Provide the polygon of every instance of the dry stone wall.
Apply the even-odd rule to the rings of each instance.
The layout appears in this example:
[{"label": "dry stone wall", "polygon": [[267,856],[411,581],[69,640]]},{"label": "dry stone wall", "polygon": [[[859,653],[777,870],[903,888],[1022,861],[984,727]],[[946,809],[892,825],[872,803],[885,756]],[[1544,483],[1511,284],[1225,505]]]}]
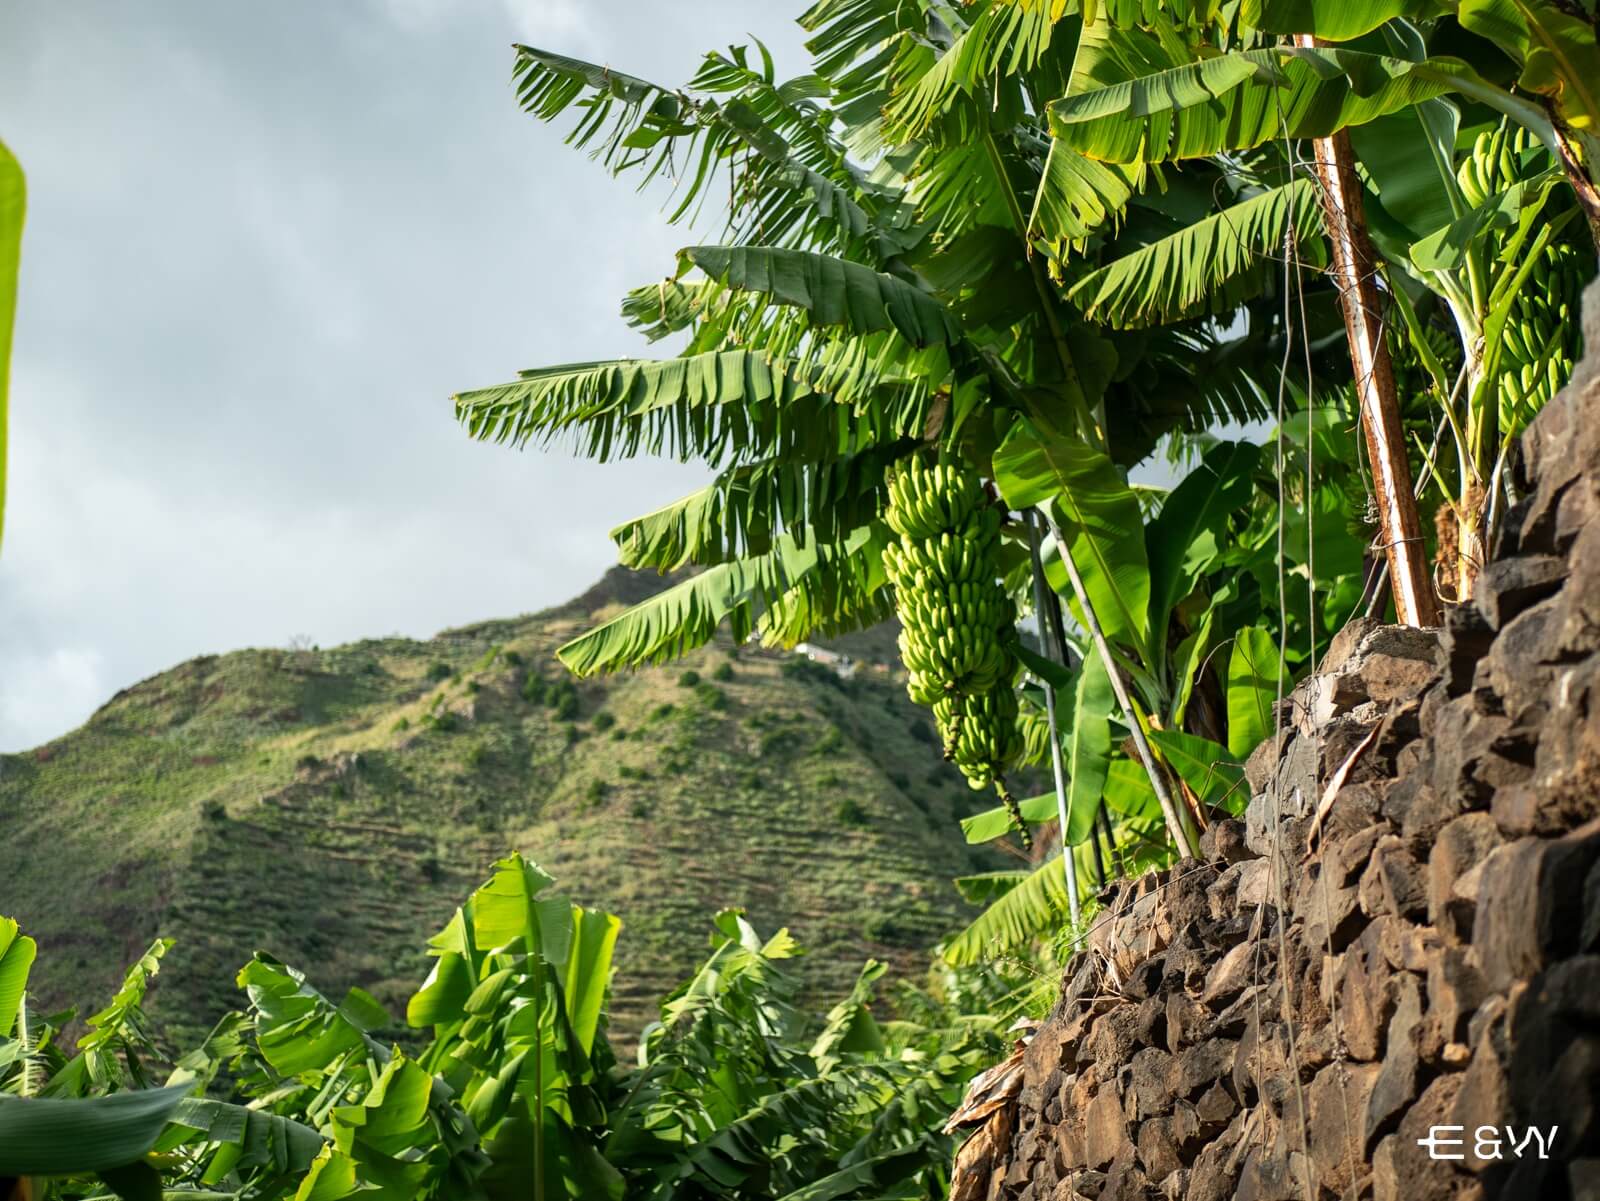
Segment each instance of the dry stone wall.
[{"label": "dry stone wall", "polygon": [[[1525,440],[1520,494],[1474,604],[1454,609],[1440,632],[1359,623],[1342,632],[1315,675],[1286,701],[1282,733],[1257,750],[1246,770],[1253,796],[1244,821],[1220,821],[1205,834],[1201,858],[1117,887],[1068,974],[1057,1009],[988,1083],[956,1165],[951,1201],[1093,1201],[1502,1198],[1600,1198],[1600,520],[1600,373],[1591,368],[1542,413]],[[1597,293],[1590,290],[1587,344],[1600,347]]]}]

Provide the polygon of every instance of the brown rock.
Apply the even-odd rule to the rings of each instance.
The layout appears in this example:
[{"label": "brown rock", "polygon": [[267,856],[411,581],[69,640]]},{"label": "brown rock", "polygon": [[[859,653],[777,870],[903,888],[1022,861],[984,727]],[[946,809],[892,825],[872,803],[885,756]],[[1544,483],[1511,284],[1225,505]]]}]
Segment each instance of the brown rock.
[{"label": "brown rock", "polygon": [[1440,1040],[1434,1054],[1442,1054],[1444,1044],[1462,1041],[1466,1023],[1488,992],[1474,947],[1446,947],[1431,960],[1427,980],[1427,1015],[1435,1037]]},{"label": "brown rock", "polygon": [[1063,1123],[1056,1126],[1054,1130],[1056,1165],[1059,1174],[1063,1175],[1086,1166],[1086,1149],[1082,1123]]},{"label": "brown rock", "polygon": [[1175,1054],[1182,1048],[1193,1043],[1204,1036],[1213,1019],[1211,1012],[1185,992],[1173,991],[1168,994],[1166,1002],[1166,1022],[1165,1031],[1168,1050]]},{"label": "brown rock", "polygon": [[1307,1105],[1309,1112],[1309,1150],[1322,1187],[1341,1193],[1362,1173],[1364,1162],[1362,1134],[1364,1113],[1381,1068],[1375,1064],[1348,1064],[1332,1063],[1320,1071],[1307,1089]]},{"label": "brown rock", "polygon": [[1101,1064],[1119,1064],[1126,1061],[1137,1044],[1138,1007],[1124,1003],[1094,1019],[1079,1055],[1079,1061],[1092,1060]]},{"label": "brown rock", "polygon": [[1375,1138],[1388,1132],[1404,1108],[1417,1094],[1419,1075],[1419,1060],[1416,1039],[1422,1016],[1420,992],[1416,979],[1409,974],[1402,974],[1396,981],[1397,1001],[1388,1025],[1382,1067],[1371,1091],[1363,1121],[1363,1147],[1370,1147]]},{"label": "brown rock", "polygon": [[1391,971],[1381,955],[1370,956],[1359,942],[1335,961],[1326,986],[1331,998],[1337,1003],[1329,1008],[1337,1015],[1340,1035],[1351,1058],[1362,1062],[1375,1060],[1380,1052],[1383,1032],[1395,999],[1395,990],[1390,981]]},{"label": "brown rock", "polygon": [[1085,1158],[1090,1167],[1103,1168],[1110,1164],[1129,1140],[1122,1104],[1114,1089],[1108,1086],[1098,1093],[1090,1104],[1085,1121]]},{"label": "brown rock", "polygon": [[1150,1181],[1161,1182],[1181,1167],[1177,1143],[1173,1136],[1171,1118],[1157,1117],[1143,1123],[1139,1127],[1137,1143],[1138,1158],[1145,1175]]},{"label": "brown rock", "polygon": [[1475,1173],[1497,1169],[1499,1162],[1477,1155],[1470,1134],[1483,1126],[1500,1126],[1515,1117],[1510,1104],[1509,1086],[1499,1052],[1487,1036],[1474,1047],[1469,1064],[1462,1076],[1462,1084],[1453,1106],[1451,1123],[1464,1127],[1469,1136],[1469,1144],[1464,1149],[1467,1167]]},{"label": "brown rock", "polygon": [[1361,941],[1380,952],[1391,968],[1422,974],[1426,972],[1431,956],[1442,941],[1433,927],[1413,925],[1392,916],[1385,915],[1375,918],[1363,933]]},{"label": "brown rock", "polygon": [[1245,840],[1245,824],[1237,819],[1226,818],[1212,823],[1201,836],[1199,850],[1202,858],[1232,864],[1254,857]]},{"label": "brown rock", "polygon": [[1238,1168],[1230,1165],[1233,1147],[1220,1139],[1203,1146],[1191,1170],[1185,1201],[1233,1201]]},{"label": "brown rock", "polygon": [[1252,965],[1252,943],[1242,942],[1230,950],[1213,968],[1207,976],[1202,996],[1204,1003],[1213,1004],[1230,999],[1240,993],[1250,981]]},{"label": "brown rock", "polygon": [[1331,847],[1324,857],[1330,872],[1330,880],[1343,885],[1358,876],[1368,865],[1374,848],[1387,832],[1385,825],[1374,823]]},{"label": "brown rock", "polygon": [[1600,857],[1600,818],[1558,839],[1524,839],[1512,844],[1487,867],[1479,881],[1478,900],[1472,938],[1480,957],[1487,982],[1494,991],[1504,991],[1514,979],[1531,977],[1556,954],[1574,952],[1583,933],[1582,906],[1586,876]]},{"label": "brown rock", "polygon": [[1099,1197],[1099,1201],[1145,1201],[1148,1178],[1138,1165],[1136,1148],[1130,1142],[1126,1142],[1107,1170],[1106,1178]]},{"label": "brown rock", "polygon": [[1165,1113],[1170,1109],[1173,1096],[1170,1077],[1174,1057],[1165,1051],[1154,1047],[1148,1047],[1136,1052],[1131,1061],[1131,1079],[1128,1089],[1134,1103],[1132,1118],[1141,1120]]},{"label": "brown rock", "polygon": [[1496,561],[1488,564],[1479,575],[1474,600],[1491,628],[1498,630],[1534,603],[1556,592],[1569,575],[1565,558],[1549,555],[1526,555]]},{"label": "brown rock", "polygon": [[1359,895],[1362,908],[1370,917],[1388,914],[1409,919],[1421,918],[1427,910],[1427,896],[1423,867],[1411,854],[1405,841],[1393,835],[1382,835],[1373,846],[1367,866],[1360,879]]},{"label": "brown rock", "polygon": [[1447,935],[1462,940],[1469,936],[1474,906],[1459,899],[1454,892],[1454,882],[1501,842],[1501,837],[1493,819],[1486,813],[1468,813],[1452,821],[1440,831],[1428,859],[1428,914],[1430,923]]},{"label": "brown rock", "polygon": [[[1435,1079],[1403,1116],[1396,1134],[1380,1143],[1390,1145],[1388,1170],[1394,1180],[1395,1196],[1406,1201],[1457,1201],[1469,1183],[1466,1174],[1455,1162],[1431,1159],[1426,1147],[1417,1141],[1428,1139],[1430,1127],[1453,1125],[1452,1111],[1462,1080],[1462,1074],[1449,1074]],[[1461,1152],[1465,1148],[1442,1148],[1448,1152]]]},{"label": "brown rock", "polygon": [[1305,945],[1316,948],[1319,955],[1330,945],[1334,953],[1341,951],[1359,932],[1364,920],[1360,909],[1358,887],[1354,884],[1337,886],[1330,880],[1323,880],[1323,868],[1320,862],[1313,861],[1305,866],[1296,885],[1291,912],[1305,923]]},{"label": "brown rock", "polygon": [[1231,1121],[1238,1109],[1237,1103],[1222,1081],[1215,1082],[1203,1093],[1195,1104],[1195,1112],[1199,1121],[1207,1127],[1220,1127]]},{"label": "brown rock", "polygon": [[1225,1039],[1213,1038],[1189,1048],[1172,1058],[1168,1083],[1169,1095],[1192,1099],[1215,1082],[1229,1076],[1234,1067],[1238,1045]]}]

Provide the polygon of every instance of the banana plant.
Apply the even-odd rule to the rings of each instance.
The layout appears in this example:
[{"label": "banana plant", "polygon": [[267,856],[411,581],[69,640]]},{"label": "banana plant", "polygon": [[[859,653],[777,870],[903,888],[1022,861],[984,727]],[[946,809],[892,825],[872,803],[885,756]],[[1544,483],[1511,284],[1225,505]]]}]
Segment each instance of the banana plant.
[{"label": "banana plant", "polygon": [[[1402,197],[1394,203],[1390,286],[1405,337],[1443,418],[1443,445],[1435,451],[1421,444],[1426,476],[1443,498],[1436,572],[1439,590],[1448,602],[1470,599],[1492,535],[1491,515],[1505,511],[1509,486],[1508,459],[1525,424],[1568,378],[1577,355],[1576,299],[1592,268],[1572,238],[1580,211],[1566,192],[1560,167],[1528,132],[1505,121],[1459,134],[1460,113],[1441,99],[1401,135],[1382,139],[1369,161],[1380,199],[1404,189],[1396,159],[1405,152],[1425,156],[1447,211],[1410,210]],[[1438,226],[1414,231],[1413,222],[1432,218]],[[1442,329],[1434,311],[1442,305],[1449,329]],[[1440,334],[1453,335],[1454,345],[1440,346]]]},{"label": "banana plant", "polygon": [[946,980],[946,1001],[912,990],[902,1017],[882,1022],[873,1011],[883,964],[868,962],[848,995],[823,1016],[806,1013],[782,962],[802,951],[786,930],[763,940],[737,910],[717,914],[706,965],[661,1003],[660,1021],[644,1031],[635,1068],[618,1066],[606,1036],[606,1012],[619,919],[554,896],[548,875],[515,854],[501,861],[428,946],[433,968],[407,1007],[408,1050],[385,1039],[395,1024],[379,1003],[357,987],[335,1003],[295,970],[260,952],[238,973],[250,1010],[225,1017],[202,1043],[168,1063],[143,1033],[142,1000],[167,946],[163,941],[131,967],[115,1000],[95,1017],[74,1058],[45,1054],[27,1038],[23,994],[36,947],[11,921],[0,921],[0,1083],[12,1085],[26,1057],[57,1064],[50,1087],[24,1098],[0,1094],[0,1183],[28,1177],[36,1201],[175,1196],[301,1201],[608,1197],[702,1195],[739,1200],[945,1196],[952,1143],[940,1130],[970,1077],[1002,1050],[1001,1020],[969,1006],[996,998],[986,973]]}]

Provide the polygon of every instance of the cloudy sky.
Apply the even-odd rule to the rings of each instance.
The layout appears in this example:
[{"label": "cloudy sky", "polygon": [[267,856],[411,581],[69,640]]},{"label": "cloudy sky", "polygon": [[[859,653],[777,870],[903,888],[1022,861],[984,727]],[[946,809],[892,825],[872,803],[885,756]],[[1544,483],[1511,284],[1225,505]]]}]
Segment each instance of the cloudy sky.
[{"label": "cloudy sky", "polygon": [[638,196],[517,109],[508,84],[513,40],[539,44],[673,84],[690,77],[703,50],[760,35],[790,72],[803,62],[791,5],[712,0],[667,6],[640,0],[140,0],[14,0],[0,9],[0,132],[29,172],[30,206],[12,381],[11,477],[0,579],[0,752],[33,746],[72,729],[117,689],[201,653],[284,643],[301,633],[322,644],[397,632],[421,637],[455,624],[538,609],[581,591],[613,560],[606,529],[698,485],[696,468],[648,460],[608,466],[470,442],[452,421],[450,393],[511,378],[519,367],[638,353],[642,345],[615,315],[625,289],[663,276],[691,232],[665,226],[658,196]]}]

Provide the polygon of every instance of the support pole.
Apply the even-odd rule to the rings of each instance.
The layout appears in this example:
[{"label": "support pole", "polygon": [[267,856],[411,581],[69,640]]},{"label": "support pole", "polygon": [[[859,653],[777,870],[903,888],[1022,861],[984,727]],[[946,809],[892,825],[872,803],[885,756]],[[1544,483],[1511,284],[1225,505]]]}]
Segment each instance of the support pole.
[{"label": "support pole", "polygon": [[1141,721],[1111,651],[1072,556],[1070,547],[1053,518],[1046,510],[1043,515],[1057,546],[1092,639],[1104,666],[1140,759],[1161,807],[1168,831],[1183,858],[1196,858],[1195,840],[1174,802],[1164,773],[1155,760]]},{"label": "support pole", "polygon": [[[1411,626],[1434,626],[1440,619],[1427,562],[1397,399],[1391,360],[1383,335],[1380,301],[1376,285],[1377,259],[1367,231],[1360,185],[1348,132],[1341,130],[1332,136],[1312,140],[1326,230],[1333,247],[1332,275],[1338,288],[1349,347],[1398,620]],[[1312,35],[1295,35],[1295,45],[1309,47],[1317,44]]]},{"label": "support pole", "polygon": [[[1048,679],[1043,679],[1050,739],[1064,872],[1071,919],[1075,929],[1081,925],[1081,917],[1076,865],[1072,847],[1068,842],[1069,815],[1054,687]],[[1028,514],[1028,530],[1033,573],[1033,587],[1036,613],[1044,657],[1056,663],[1062,663],[1064,658],[1047,624],[1045,610],[1045,585],[1040,552],[1039,520],[1037,514],[1031,510]]]}]

